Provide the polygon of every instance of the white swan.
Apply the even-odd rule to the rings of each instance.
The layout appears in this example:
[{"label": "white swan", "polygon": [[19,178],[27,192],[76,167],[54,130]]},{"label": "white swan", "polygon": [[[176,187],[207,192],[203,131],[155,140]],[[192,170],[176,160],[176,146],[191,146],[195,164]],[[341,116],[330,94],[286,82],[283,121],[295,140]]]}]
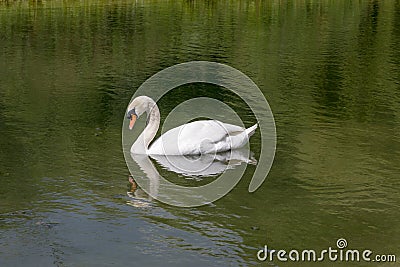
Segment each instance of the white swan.
[{"label": "white swan", "polygon": [[246,144],[257,128],[257,123],[247,129],[234,125],[225,123],[215,120],[203,120],[191,122],[172,129],[168,131],[159,138],[149,147],[150,142],[152,141],[158,130],[160,122],[160,115],[158,107],[154,101],[150,97],[144,96],[139,96],[134,99],[127,108],[127,118],[130,120],[129,129],[132,129],[136,121],[143,113],[147,112],[147,120],[146,127],[131,147],[131,153],[136,154],[159,155],[192,155],[216,153],[236,149],[242,147]]}]

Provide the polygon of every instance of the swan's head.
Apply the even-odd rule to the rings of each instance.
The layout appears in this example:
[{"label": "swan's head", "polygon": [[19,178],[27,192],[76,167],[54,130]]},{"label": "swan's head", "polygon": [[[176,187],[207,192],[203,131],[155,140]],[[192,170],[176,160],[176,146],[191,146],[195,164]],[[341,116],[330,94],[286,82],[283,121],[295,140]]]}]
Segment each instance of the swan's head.
[{"label": "swan's head", "polygon": [[130,120],[129,129],[132,129],[138,117],[139,117],[145,112],[149,112],[155,103],[150,97],[144,96],[138,96],[132,101],[128,107],[127,112],[127,119],[129,119]]}]

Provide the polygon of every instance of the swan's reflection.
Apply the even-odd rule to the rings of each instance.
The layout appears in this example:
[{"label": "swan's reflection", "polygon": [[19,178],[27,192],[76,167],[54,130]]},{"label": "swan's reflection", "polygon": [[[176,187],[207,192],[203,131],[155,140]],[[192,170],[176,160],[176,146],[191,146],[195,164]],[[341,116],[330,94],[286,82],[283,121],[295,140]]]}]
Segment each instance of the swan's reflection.
[{"label": "swan's reflection", "polygon": [[151,157],[157,161],[161,166],[170,171],[190,177],[196,176],[200,177],[209,176],[214,176],[224,172],[226,170],[242,163],[256,163],[255,159],[249,156],[249,151],[241,149],[243,150],[238,150],[228,151],[216,154],[210,154],[183,156],[150,155]]},{"label": "swan's reflection", "polygon": [[[150,196],[142,189],[138,187],[134,177],[132,176],[129,177],[129,182],[131,186],[130,190],[127,194],[131,199],[126,204],[136,207],[146,207],[150,205],[152,198],[151,196],[158,196],[158,190],[159,186],[160,176],[157,170],[147,155],[135,154],[131,154],[131,157],[134,161],[144,173],[148,180],[149,184]],[[138,177],[135,178],[138,179]]]},{"label": "swan's reflection", "polygon": [[133,176],[130,175],[128,179],[129,183],[129,190],[126,194],[131,198],[127,202],[128,205],[136,207],[146,207],[150,206],[152,198],[143,190],[139,188],[136,182],[133,177]]},{"label": "swan's reflection", "polygon": [[[174,173],[189,177],[214,177],[226,171],[242,164],[250,164],[255,165],[257,162],[253,156],[253,153],[247,149],[239,149],[216,154],[206,154],[195,156],[181,156],[149,155],[153,159],[163,168]],[[157,197],[159,193],[160,181],[161,177],[151,159],[147,155],[137,154],[131,154],[131,157],[134,161],[144,173],[146,177],[134,177],[130,176],[129,180],[131,187],[127,195],[131,198],[128,204],[137,207],[149,206],[153,197]],[[138,187],[135,179],[143,179],[142,182],[146,182],[150,195]]]}]

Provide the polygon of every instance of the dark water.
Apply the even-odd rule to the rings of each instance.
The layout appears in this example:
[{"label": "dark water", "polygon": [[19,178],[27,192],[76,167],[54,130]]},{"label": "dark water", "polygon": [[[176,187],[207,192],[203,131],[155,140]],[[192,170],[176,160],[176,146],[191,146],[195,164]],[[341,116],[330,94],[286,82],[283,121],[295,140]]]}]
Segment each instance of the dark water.
[{"label": "dark water", "polygon": [[[400,1],[363,1],[190,1],[92,1],[0,2],[0,9],[0,266],[244,266],[258,264],[256,252],[265,245],[272,249],[325,249],[336,246],[337,238],[346,238],[349,248],[370,249],[376,254],[396,254],[400,259],[400,151]],[[177,208],[153,201],[146,205],[132,205],[128,196],[127,169],[121,147],[121,129],[126,107],[134,91],[150,76],[167,67],[190,60],[208,60],[227,64],[244,72],[260,87],[274,112],[278,138],[276,157],[270,174],[259,190],[251,194],[246,191],[255,166],[248,166],[245,177],[231,193],[211,205],[195,208]],[[254,123],[254,118],[240,101],[224,91],[200,86],[185,92],[184,98],[206,95],[221,99],[238,110],[246,123]],[[180,101],[179,90],[160,101],[161,118]],[[336,263],[341,266],[393,266],[381,263]],[[283,263],[276,261],[265,266],[309,266],[310,263]],[[257,152],[259,137],[255,135],[250,146]],[[333,262],[325,261],[317,266],[332,266]]]}]

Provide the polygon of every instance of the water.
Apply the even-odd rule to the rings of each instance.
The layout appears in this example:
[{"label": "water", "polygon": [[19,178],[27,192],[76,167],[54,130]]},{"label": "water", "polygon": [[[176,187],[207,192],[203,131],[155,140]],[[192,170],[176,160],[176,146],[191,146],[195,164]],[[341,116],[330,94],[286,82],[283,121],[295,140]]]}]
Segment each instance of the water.
[{"label": "water", "polygon": [[[396,254],[400,259],[400,200],[400,152],[400,82],[400,1],[351,1],[321,2],[310,1],[280,2],[155,1],[21,2],[0,3],[0,178],[0,266],[122,266],[238,266],[257,265],[256,252],[265,245],[272,249],[325,249],[336,244],[338,238],[346,238],[349,248],[370,249],[378,254]],[[154,201],[140,207],[133,205],[128,195],[127,169],[122,152],[121,129],[126,107],[132,94],[147,78],[166,67],[192,60],[208,60],[227,64],[244,72],[261,88],[274,113],[278,138],[275,161],[266,181],[254,194],[246,192],[255,166],[249,165],[244,177],[235,189],[219,201],[199,208],[177,208]],[[223,100],[238,111],[246,124],[254,123],[254,118],[242,102],[225,91],[209,86],[195,86],[190,90],[173,92],[160,102],[161,119],[183,98],[209,96]],[[392,266],[381,263],[336,263],[345,266]],[[308,266],[309,263],[275,263],[262,263],[267,266]],[[260,137],[256,135],[250,144],[257,157]],[[324,261],[320,266],[332,266],[332,262]],[[161,174],[171,174],[157,166]],[[194,185],[201,181],[184,181]]]}]

